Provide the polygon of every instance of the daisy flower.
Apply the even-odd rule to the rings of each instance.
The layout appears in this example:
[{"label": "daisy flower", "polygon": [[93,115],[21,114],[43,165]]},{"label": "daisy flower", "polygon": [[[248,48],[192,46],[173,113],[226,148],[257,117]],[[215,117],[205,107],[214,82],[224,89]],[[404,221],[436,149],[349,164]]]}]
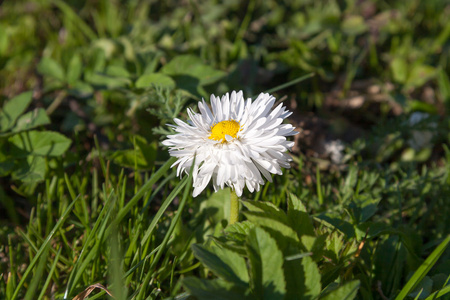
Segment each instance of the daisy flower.
[{"label": "daisy flower", "polygon": [[271,182],[271,174],[282,174],[282,168],[290,168],[291,158],[286,152],[292,148],[294,142],[287,141],[286,137],[297,134],[292,125],[288,124],[283,124],[283,120],[292,114],[281,103],[272,110],[276,98],[266,93],[261,93],[253,102],[251,98],[245,100],[242,91],[237,92],[233,91],[230,96],[227,92],[221,99],[212,94],[210,99],[212,112],[204,100],[198,103],[200,113],[196,113],[190,109],[186,110],[191,120],[187,123],[175,118],[176,125],[171,125],[177,133],[168,137],[163,144],[169,147],[169,153],[178,159],[171,167],[177,166],[177,176],[181,177],[182,173],[188,173],[194,161],[193,174],[194,197],[200,194],[211,180],[216,191],[229,185],[240,198],[245,185],[251,193],[260,189],[260,185],[264,185],[264,178]]}]

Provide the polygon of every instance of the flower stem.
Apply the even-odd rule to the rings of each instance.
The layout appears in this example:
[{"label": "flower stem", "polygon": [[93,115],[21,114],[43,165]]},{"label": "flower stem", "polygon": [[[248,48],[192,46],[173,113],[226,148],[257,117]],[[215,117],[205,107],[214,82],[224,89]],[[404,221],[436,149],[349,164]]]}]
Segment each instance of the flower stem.
[{"label": "flower stem", "polygon": [[232,191],[231,189],[230,202],[230,216],[229,225],[233,224],[238,221],[239,217],[239,202],[238,197],[233,189]]}]

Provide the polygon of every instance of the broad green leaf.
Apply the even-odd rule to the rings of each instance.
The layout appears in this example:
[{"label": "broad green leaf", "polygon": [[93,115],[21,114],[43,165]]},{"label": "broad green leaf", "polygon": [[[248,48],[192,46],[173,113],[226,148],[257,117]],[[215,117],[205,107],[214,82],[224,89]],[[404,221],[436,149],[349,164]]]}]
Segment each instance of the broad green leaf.
[{"label": "broad green leaf", "polygon": [[252,223],[248,221],[244,221],[242,222],[238,222],[233,224],[226,227],[225,232],[228,234],[234,233],[238,233],[244,235],[248,235],[248,234],[250,231],[255,225]]},{"label": "broad green leaf", "polygon": [[433,78],[436,74],[436,69],[433,67],[428,65],[420,64],[416,64],[418,65],[414,65],[408,74],[407,80],[405,84],[406,88],[414,87],[415,88],[423,86],[427,81]]},{"label": "broad green leaf", "polygon": [[1,112],[0,113],[0,128],[3,132],[8,130],[13,127],[17,119],[26,109],[29,105],[32,99],[32,91],[28,91],[30,92],[25,92],[11,99],[5,103]]},{"label": "broad green leaf", "polygon": [[341,26],[342,26],[342,31],[349,35],[358,35],[363,33],[368,30],[368,27],[364,21],[363,17],[359,15],[354,15],[348,17],[344,19]]},{"label": "broad green leaf", "polygon": [[314,259],[315,258],[320,258],[324,250],[326,243],[326,239],[330,237],[329,236],[324,234],[316,237],[314,236],[304,235],[301,237],[301,241],[306,250],[312,253]]},{"label": "broad green leaf", "polygon": [[277,245],[276,241],[271,237],[269,233],[258,227],[256,227],[249,232],[247,248],[252,276],[251,277],[251,285],[258,299],[284,299],[286,292],[286,284],[283,271],[283,256]]},{"label": "broad green leaf", "polygon": [[266,217],[271,219],[276,220],[281,223],[288,225],[289,223],[288,218],[284,211],[281,210],[273,204],[269,202],[253,201],[244,201],[242,200],[241,202],[244,206],[248,208],[250,212],[254,212],[259,215],[262,216],[266,216]]},{"label": "broad green leaf", "polygon": [[92,95],[94,91],[93,87],[87,83],[81,81],[77,81],[73,83],[72,82],[70,89],[67,90],[69,95],[73,96],[77,98],[87,98]]},{"label": "broad green leaf", "polygon": [[152,168],[156,158],[157,150],[157,143],[148,143],[145,138],[137,135],[136,134],[133,141],[135,144],[135,149],[119,150],[112,153],[109,157],[116,163],[121,166],[131,168],[136,168],[139,170],[147,170]]},{"label": "broad green leaf", "polygon": [[151,74],[145,74],[138,78],[136,82],[136,87],[138,88],[142,88],[151,87],[152,85],[170,87],[175,87],[175,81],[170,77],[164,74],[158,73],[153,73]]},{"label": "broad green leaf", "polygon": [[46,57],[42,58],[37,67],[38,72],[45,76],[48,76],[61,81],[65,81],[65,75],[64,70],[60,64],[56,61],[53,59],[49,57]]},{"label": "broad green leaf", "polygon": [[422,280],[430,270],[435,264],[444,252],[450,242],[450,236],[447,236],[447,238],[443,240],[439,246],[433,251],[423,263],[415,272],[394,300],[401,300],[405,298]]},{"label": "broad green leaf", "polygon": [[338,217],[330,215],[324,213],[317,216],[315,220],[318,220],[323,224],[329,227],[338,229],[339,230],[346,235],[347,235],[348,238],[355,237],[355,230],[353,226],[348,222]]},{"label": "broad green leaf", "polygon": [[99,89],[112,89],[116,88],[125,87],[131,84],[131,80],[127,78],[123,77],[116,77],[105,75],[107,74],[92,72],[86,72],[85,75],[85,81],[89,83],[93,86],[98,88]]},{"label": "broad green leaf", "polygon": [[76,54],[74,54],[69,62],[69,64],[67,70],[67,82],[71,85],[75,84],[80,78],[82,73],[83,67],[83,63],[81,57],[77,52]]},{"label": "broad green leaf", "polygon": [[190,77],[198,79],[198,85],[206,85],[211,84],[217,81],[226,75],[224,71],[217,70],[210,66],[203,63],[199,57],[191,55],[179,55],[173,59],[161,69],[161,72],[167,75],[172,76],[186,75]]},{"label": "broad green leaf", "polygon": [[117,65],[109,65],[106,69],[106,70],[105,74],[109,76],[116,77],[128,78],[131,76],[127,69],[125,67]]},{"label": "broad green leaf", "polygon": [[40,108],[38,108],[23,115],[19,117],[16,124],[12,129],[13,132],[19,132],[35,128],[39,126],[50,124],[50,120],[47,115],[44,109]]},{"label": "broad green leaf", "polygon": [[301,263],[303,267],[305,276],[305,284],[306,290],[304,296],[314,299],[320,294],[321,290],[321,278],[318,266],[311,257],[305,257],[301,259]]},{"label": "broad green leaf", "polygon": [[283,249],[291,243],[296,245],[299,241],[297,233],[288,225],[279,221],[279,220],[271,218],[271,215],[259,212],[244,212],[244,214],[248,220],[258,226],[263,227],[276,236],[276,239],[279,244],[280,248]]},{"label": "broad green leaf", "polygon": [[131,168],[135,168],[139,170],[151,169],[152,165],[151,162],[147,162],[141,150],[139,149],[130,149],[128,150],[119,150],[114,152],[109,158],[117,164],[123,167]]},{"label": "broad green leaf", "polygon": [[350,300],[354,299],[356,295],[360,285],[360,281],[359,280],[356,280],[348,282],[320,298],[320,300],[337,300],[335,299],[344,300]]},{"label": "broad green leaf", "polygon": [[352,212],[356,222],[358,223],[366,222],[369,218],[373,216],[377,210],[378,203],[380,202],[381,198],[374,198],[370,195],[360,195],[356,197],[352,201],[349,206]]},{"label": "broad green leaf", "polygon": [[243,245],[244,242],[247,238],[248,234],[249,233],[251,229],[255,227],[255,224],[247,220],[246,221],[238,222],[228,226],[225,229],[226,236],[228,240],[231,240],[241,245]]},{"label": "broad green leaf", "polygon": [[405,59],[400,57],[397,57],[393,59],[391,63],[391,67],[393,78],[396,82],[403,83],[405,83],[406,80],[408,75],[408,67],[407,63]]},{"label": "broad green leaf", "polygon": [[315,236],[314,228],[311,220],[309,216],[306,212],[306,209],[302,203],[295,195],[291,194],[288,200],[288,213],[287,213],[290,226],[296,231],[299,238],[304,235]]},{"label": "broad green leaf", "polygon": [[305,206],[303,203],[295,194],[291,193],[289,195],[288,209],[288,213],[293,210],[304,212],[306,213],[307,211]]},{"label": "broad green leaf", "polygon": [[199,244],[193,244],[191,247],[195,257],[199,260],[209,269],[219,277],[227,281],[239,284],[246,285],[248,282],[248,273],[245,260],[236,253],[227,249],[217,247],[207,248]]},{"label": "broad green leaf", "polygon": [[367,233],[367,238],[371,239],[380,235],[387,233],[390,228],[388,224],[380,222],[364,222],[355,227],[356,232],[356,236],[357,236],[359,241],[359,237],[364,237]]},{"label": "broad green leaf", "polygon": [[358,168],[353,165],[350,165],[348,173],[344,182],[343,192],[342,192],[345,198],[349,198],[354,192],[358,179]]},{"label": "broad green leaf", "polygon": [[196,242],[204,241],[208,240],[209,237],[215,235],[216,230],[223,230],[222,221],[228,218],[225,215],[225,211],[228,207],[229,210],[229,205],[224,205],[230,198],[230,188],[226,188],[211,194],[209,198],[203,201],[197,202],[198,206],[197,212],[195,215],[195,219],[199,220],[201,229],[199,227],[199,232],[201,232],[202,238]]},{"label": "broad green leaf", "polygon": [[14,169],[12,173],[12,177],[17,180],[20,180],[24,182],[37,182],[41,181],[45,179],[46,167],[45,158],[38,156],[30,155],[25,159],[21,159],[17,161]]},{"label": "broad green leaf", "polygon": [[301,299],[308,300],[317,299],[317,297],[320,293],[321,289],[321,277],[317,265],[309,256],[304,255],[294,258],[286,259],[284,263],[284,272],[286,280],[286,284],[287,290],[286,299]]},{"label": "broad green leaf", "polygon": [[256,299],[252,297],[248,288],[244,288],[241,286],[236,286],[231,283],[219,279],[215,280],[206,280],[193,277],[188,277],[183,279],[182,283],[185,288],[193,295],[200,300],[209,300],[213,299],[217,300],[244,299],[242,300],[251,299]]},{"label": "broad green leaf", "polygon": [[24,150],[29,153],[34,155],[47,156],[60,156],[68,149],[71,144],[71,140],[59,133],[50,131],[28,131],[30,132],[20,133],[15,135],[9,138],[9,141],[19,149]]}]

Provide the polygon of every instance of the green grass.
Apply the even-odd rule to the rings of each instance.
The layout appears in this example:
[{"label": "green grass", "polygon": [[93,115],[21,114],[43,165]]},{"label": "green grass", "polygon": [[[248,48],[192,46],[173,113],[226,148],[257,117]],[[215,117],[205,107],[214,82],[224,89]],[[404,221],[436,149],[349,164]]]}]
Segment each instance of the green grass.
[{"label": "green grass", "polygon": [[[444,1],[227,1],[221,4],[214,1],[75,1],[43,0],[35,1],[5,1],[0,7],[0,240],[0,299],[72,299],[86,290],[90,300],[108,298],[106,290],[119,299],[450,299],[450,254],[448,248],[450,229],[450,152],[449,5]],[[305,126],[291,168],[254,193],[243,192],[240,221],[228,227],[230,189],[214,193],[210,187],[193,199],[190,177],[177,178],[167,151],[159,142],[172,132],[166,125],[176,117],[186,119],[186,107],[195,107],[197,100],[239,89],[253,97],[266,90],[295,110],[291,121]],[[319,149],[321,144],[342,141],[341,157],[337,161]],[[305,131],[311,131],[313,142],[304,137]],[[411,121],[422,112],[423,121]]]}]

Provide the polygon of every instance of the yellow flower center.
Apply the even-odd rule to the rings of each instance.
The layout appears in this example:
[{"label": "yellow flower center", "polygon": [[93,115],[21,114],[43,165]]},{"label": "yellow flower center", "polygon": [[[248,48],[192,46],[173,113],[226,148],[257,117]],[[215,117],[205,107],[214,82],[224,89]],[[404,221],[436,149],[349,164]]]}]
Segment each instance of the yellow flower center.
[{"label": "yellow flower center", "polygon": [[218,141],[222,141],[223,144],[226,140],[224,135],[228,135],[232,137],[232,138],[236,138],[238,133],[240,129],[240,125],[239,122],[233,120],[229,120],[227,121],[223,121],[216,124],[212,127],[211,128],[211,134],[208,139],[210,139]]}]

